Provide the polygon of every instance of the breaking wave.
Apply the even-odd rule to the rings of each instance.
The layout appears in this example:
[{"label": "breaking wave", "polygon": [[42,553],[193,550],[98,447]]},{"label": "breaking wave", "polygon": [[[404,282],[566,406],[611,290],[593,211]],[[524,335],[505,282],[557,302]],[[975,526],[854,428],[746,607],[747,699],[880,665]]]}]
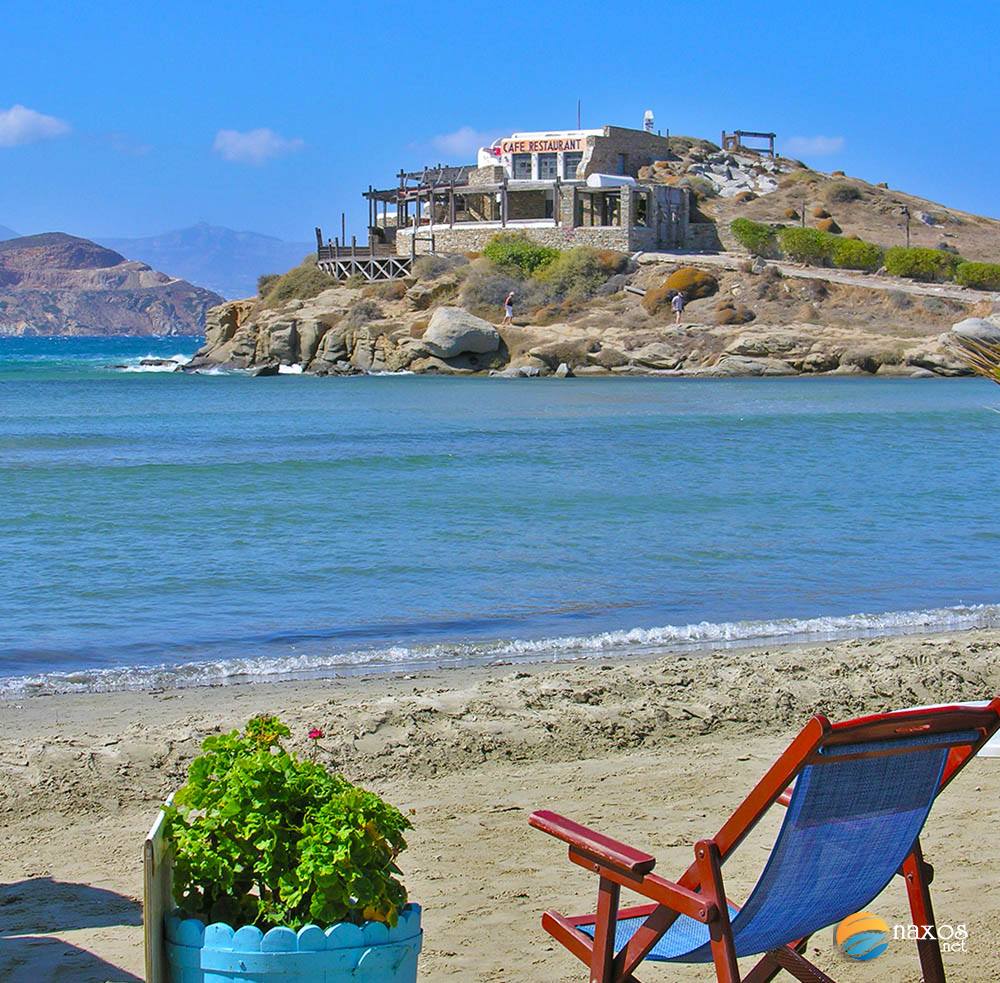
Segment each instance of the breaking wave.
[{"label": "breaking wave", "polygon": [[274,639],[275,646],[286,649],[282,654],[185,662],[171,665],[137,665],[0,678],[0,697],[19,697],[36,694],[163,689],[393,672],[406,672],[464,666],[629,657],[775,644],[811,643],[867,637],[1000,627],[1000,605],[985,604],[913,611],[715,623],[706,622],[533,639],[501,639],[492,641],[378,646],[338,651],[298,651],[301,641]]},{"label": "breaking wave", "polygon": [[179,354],[167,357],[149,355],[133,359],[121,365],[114,366],[118,371],[134,373],[152,373],[175,372],[191,360],[191,356]]}]

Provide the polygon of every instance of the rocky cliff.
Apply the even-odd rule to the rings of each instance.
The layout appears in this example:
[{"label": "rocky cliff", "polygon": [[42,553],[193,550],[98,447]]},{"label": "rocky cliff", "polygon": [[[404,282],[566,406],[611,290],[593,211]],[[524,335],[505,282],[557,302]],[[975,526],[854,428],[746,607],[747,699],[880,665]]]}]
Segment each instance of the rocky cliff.
[{"label": "rocky cliff", "polygon": [[406,283],[353,287],[337,284],[311,298],[269,308],[254,300],[233,301],[208,311],[205,344],[188,368],[217,365],[275,375],[283,365],[318,375],[405,371],[444,374],[499,374],[520,376],[637,374],[714,375],[868,374],[910,376],[967,374],[969,370],[950,350],[945,337],[954,322],[971,315],[988,313],[991,304],[971,291],[949,291],[954,296],[942,296],[940,289],[846,274],[828,280],[817,271],[783,272],[777,265],[722,269],[716,256],[714,269],[704,269],[707,295],[690,303],[679,326],[666,305],[658,308],[647,299],[675,273],[677,264],[644,260],[607,282],[604,289],[564,320],[539,325],[524,317],[511,326],[498,326],[461,308],[469,265]]},{"label": "rocky cliff", "polygon": [[145,263],[127,261],[118,253],[87,240],[59,233],[50,233],[0,242],[0,335],[200,335],[205,312],[223,299],[217,294],[149,268]]}]

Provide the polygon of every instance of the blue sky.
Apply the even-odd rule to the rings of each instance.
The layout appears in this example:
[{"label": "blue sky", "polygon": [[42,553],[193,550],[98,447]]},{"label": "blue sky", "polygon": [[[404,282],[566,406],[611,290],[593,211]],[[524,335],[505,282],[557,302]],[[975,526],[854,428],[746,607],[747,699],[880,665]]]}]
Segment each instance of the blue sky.
[{"label": "blue sky", "polygon": [[992,67],[1000,4],[797,2],[631,3],[467,2],[282,4],[274,2],[68,3],[7,3],[0,10],[0,223],[24,233],[60,229],[94,238],[155,233],[201,221],[307,241],[316,222],[332,230],[346,208],[359,235],[367,213],[359,194],[370,182],[389,186],[398,167],[470,160],[475,139],[519,130],[573,127],[580,97],[585,127],[610,123],[638,126],[647,107],[670,132],[718,139],[721,128],[774,129],[782,149],[824,170],[839,169],[972,211],[1000,216],[1000,182],[995,178],[997,75]]}]

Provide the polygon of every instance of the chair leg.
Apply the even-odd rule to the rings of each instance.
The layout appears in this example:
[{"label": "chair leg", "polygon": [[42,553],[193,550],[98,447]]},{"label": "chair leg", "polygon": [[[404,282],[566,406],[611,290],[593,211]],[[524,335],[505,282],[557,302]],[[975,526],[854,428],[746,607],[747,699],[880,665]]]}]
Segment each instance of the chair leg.
[{"label": "chair leg", "polygon": [[[771,983],[783,970],[782,966],[777,960],[773,951],[764,955],[748,974],[744,976],[743,983]],[[797,942],[788,944],[788,948],[792,949],[800,955],[805,951],[808,941],[808,937],[804,937]]]},{"label": "chair leg", "polygon": [[711,840],[698,841],[695,847],[696,864],[699,868],[703,894],[714,901],[719,912],[718,918],[709,925],[710,935],[710,945],[716,969],[718,983],[741,983],[729,915],[729,911],[722,877],[720,856],[717,845]]},{"label": "chair leg", "polygon": [[933,876],[933,868],[924,862],[918,838],[911,853],[904,862],[902,869],[905,880],[913,923],[918,929],[917,947],[924,983],[945,983],[945,974],[930,895],[929,886]]},{"label": "chair leg", "polygon": [[620,895],[619,885],[601,876],[599,884],[599,889],[592,957],[590,965],[590,983],[613,983],[616,929]]},{"label": "chair leg", "polygon": [[769,953],[780,966],[802,983],[835,983],[835,981],[794,949],[788,946],[784,946]]}]

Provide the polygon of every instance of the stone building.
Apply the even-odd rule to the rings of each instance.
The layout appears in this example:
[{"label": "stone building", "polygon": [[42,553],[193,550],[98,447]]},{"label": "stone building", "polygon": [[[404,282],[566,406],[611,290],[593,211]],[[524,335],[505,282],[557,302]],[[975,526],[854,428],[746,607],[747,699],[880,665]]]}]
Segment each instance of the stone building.
[{"label": "stone building", "polygon": [[479,150],[477,165],[429,168],[419,172],[400,172],[398,187],[383,191],[368,189],[371,238],[401,256],[432,252],[478,252],[499,231],[519,231],[541,243],[562,248],[582,244],[628,252],[687,247],[689,236],[689,202],[687,190],[638,180],[638,170],[670,155],[668,139],[645,130],[607,126],[597,129],[515,133]]}]

